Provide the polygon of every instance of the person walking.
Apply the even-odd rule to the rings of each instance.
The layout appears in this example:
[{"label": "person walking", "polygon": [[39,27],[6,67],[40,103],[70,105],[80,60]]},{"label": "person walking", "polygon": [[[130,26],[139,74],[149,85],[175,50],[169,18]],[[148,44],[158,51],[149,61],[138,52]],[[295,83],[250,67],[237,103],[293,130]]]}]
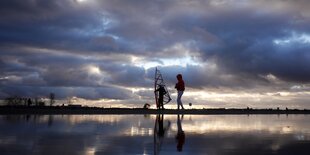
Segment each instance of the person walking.
[{"label": "person walking", "polygon": [[185,84],[182,78],[182,75],[180,74],[179,73],[176,77],[178,81],[175,86],[175,87],[177,90],[178,91],[177,96],[177,101],[178,109],[179,111],[180,107],[183,109],[184,109],[181,99],[182,96],[185,89]]}]

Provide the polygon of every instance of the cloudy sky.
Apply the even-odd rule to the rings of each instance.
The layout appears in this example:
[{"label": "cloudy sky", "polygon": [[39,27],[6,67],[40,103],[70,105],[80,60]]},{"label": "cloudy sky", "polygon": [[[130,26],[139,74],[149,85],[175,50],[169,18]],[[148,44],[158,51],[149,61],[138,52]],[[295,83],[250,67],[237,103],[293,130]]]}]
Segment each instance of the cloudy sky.
[{"label": "cloudy sky", "polygon": [[[10,96],[16,96],[43,97],[54,91],[57,99],[68,99],[73,97],[78,100],[102,106],[107,105],[135,105],[139,106],[145,102],[154,103],[153,90],[153,82],[155,66],[159,68],[162,72],[173,98],[177,95],[173,87],[176,81],[175,75],[179,73],[183,74],[186,85],[186,91],[183,99],[185,104],[191,102],[195,105],[201,105],[205,107],[283,107],[310,108],[310,2],[306,0],[167,0],[116,0],[110,1],[94,0],[3,0],[0,3],[0,73],[0,97],[3,99]],[[174,99],[170,105],[176,104]]]}]

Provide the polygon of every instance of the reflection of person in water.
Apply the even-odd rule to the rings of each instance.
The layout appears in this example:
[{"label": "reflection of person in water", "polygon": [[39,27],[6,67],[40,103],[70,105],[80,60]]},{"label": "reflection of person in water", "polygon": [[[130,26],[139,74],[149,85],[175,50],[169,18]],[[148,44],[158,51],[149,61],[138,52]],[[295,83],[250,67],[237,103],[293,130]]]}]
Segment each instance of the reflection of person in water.
[{"label": "reflection of person in water", "polygon": [[164,137],[164,135],[166,131],[166,129],[164,129],[164,123],[163,125],[164,117],[163,115],[159,115],[158,118],[157,122],[158,120],[158,132],[157,133],[160,138]]},{"label": "reflection of person in water", "polygon": [[177,151],[181,152],[183,148],[183,146],[185,142],[185,134],[182,128],[182,126],[181,122],[183,119],[183,114],[182,116],[182,120],[181,120],[179,114],[178,116],[177,125],[178,129],[176,137],[177,143]]},{"label": "reflection of person in water", "polygon": [[156,155],[158,154],[162,143],[165,135],[166,133],[169,129],[171,122],[169,121],[165,121],[164,123],[164,115],[157,115],[154,129],[154,154]]}]

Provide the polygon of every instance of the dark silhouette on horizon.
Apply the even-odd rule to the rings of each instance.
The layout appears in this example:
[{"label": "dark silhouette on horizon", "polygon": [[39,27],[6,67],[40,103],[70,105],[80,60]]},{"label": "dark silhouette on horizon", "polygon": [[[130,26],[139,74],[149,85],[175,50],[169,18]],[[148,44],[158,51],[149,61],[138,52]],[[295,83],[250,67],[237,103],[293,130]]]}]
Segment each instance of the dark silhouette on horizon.
[{"label": "dark silhouette on horizon", "polygon": [[180,115],[176,116],[178,117],[177,121],[177,125],[178,129],[176,137],[177,143],[177,151],[181,152],[183,150],[183,146],[185,142],[185,133],[182,128],[182,121],[184,116],[183,114],[181,119],[180,120]]},{"label": "dark silhouette on horizon", "polygon": [[37,98],[29,98],[14,96],[16,97],[10,97],[5,99],[4,101],[5,105],[10,106],[29,106],[27,107],[32,106],[45,106],[45,101],[44,103],[43,99],[40,99],[36,97]]},{"label": "dark silhouette on horizon", "polygon": [[[25,97],[13,96],[15,97],[11,97],[5,98],[6,105],[9,106],[29,106],[27,107],[34,106],[46,106],[46,104],[43,98],[34,97],[34,98],[29,97]],[[55,94],[53,93],[51,93],[49,94],[50,106],[53,106],[55,103]]]},{"label": "dark silhouette on horizon", "polygon": [[185,84],[182,78],[182,75],[180,74],[179,73],[176,77],[178,81],[175,86],[175,87],[177,90],[177,103],[178,109],[179,111],[180,107],[183,109],[184,109],[183,104],[181,100],[183,94],[185,90]]}]

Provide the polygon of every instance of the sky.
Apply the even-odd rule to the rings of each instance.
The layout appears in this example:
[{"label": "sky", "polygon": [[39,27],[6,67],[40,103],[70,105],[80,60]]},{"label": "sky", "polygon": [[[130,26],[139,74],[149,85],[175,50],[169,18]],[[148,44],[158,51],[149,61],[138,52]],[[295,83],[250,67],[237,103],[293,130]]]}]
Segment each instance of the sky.
[{"label": "sky", "polygon": [[177,74],[182,74],[185,81],[186,88],[183,98],[184,104],[193,103],[195,108],[210,107],[236,107],[273,108],[277,107],[302,108],[310,108],[310,9],[310,2],[306,0],[185,0],[115,0],[111,1],[97,0],[2,0],[0,4],[0,98],[4,99],[11,96],[34,97],[45,97],[54,92],[57,99],[85,104],[93,106],[118,106],[141,107],[145,103],[154,103],[154,78],[155,66],[160,69],[173,99],[169,105],[175,105],[176,92],[174,88]]}]

